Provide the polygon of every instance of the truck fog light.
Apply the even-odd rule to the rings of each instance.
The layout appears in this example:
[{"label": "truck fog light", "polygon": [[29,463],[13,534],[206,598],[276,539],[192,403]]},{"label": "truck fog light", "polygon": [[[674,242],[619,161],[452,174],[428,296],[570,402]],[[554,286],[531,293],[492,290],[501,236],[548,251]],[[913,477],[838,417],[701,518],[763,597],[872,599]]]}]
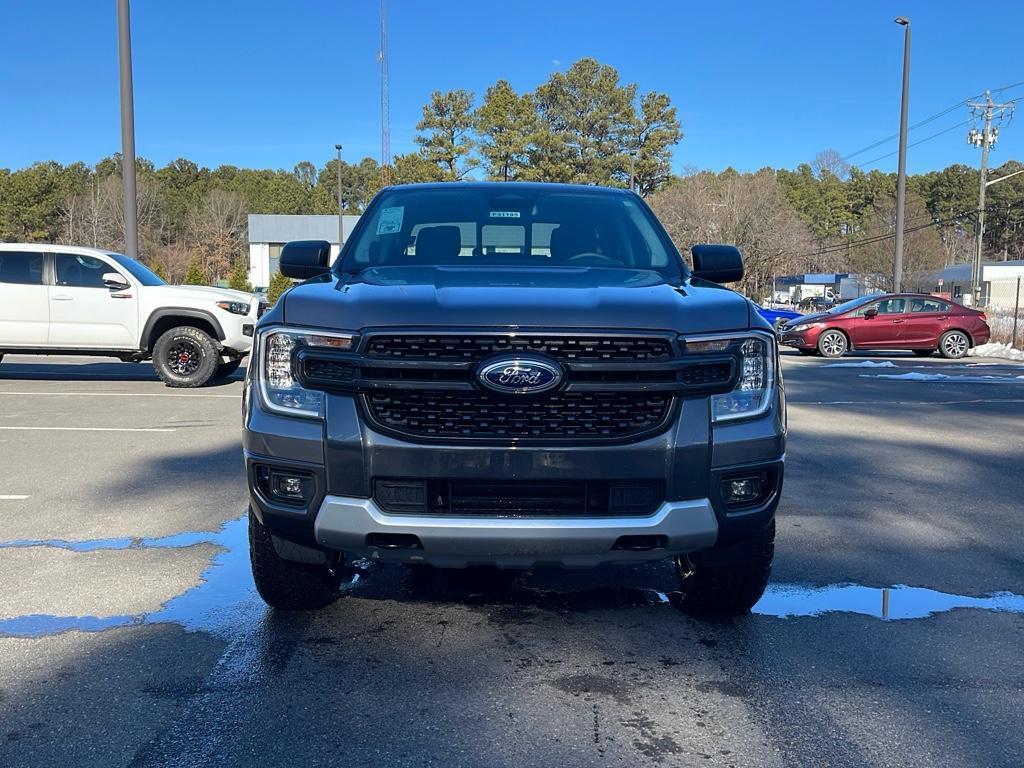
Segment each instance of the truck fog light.
[{"label": "truck fog light", "polygon": [[758,498],[761,493],[761,483],[760,478],[749,477],[724,481],[723,485],[724,497],[727,503],[743,503],[752,501]]},{"label": "truck fog light", "polygon": [[284,476],[278,477],[278,485],[277,492],[282,495],[293,497],[301,497],[302,493],[302,481],[299,477]]},{"label": "truck fog light", "polygon": [[306,504],[312,499],[314,488],[312,476],[307,474],[286,469],[278,469],[265,465],[256,465],[255,470],[255,482],[260,491],[268,500],[288,503],[292,505],[299,505]]}]

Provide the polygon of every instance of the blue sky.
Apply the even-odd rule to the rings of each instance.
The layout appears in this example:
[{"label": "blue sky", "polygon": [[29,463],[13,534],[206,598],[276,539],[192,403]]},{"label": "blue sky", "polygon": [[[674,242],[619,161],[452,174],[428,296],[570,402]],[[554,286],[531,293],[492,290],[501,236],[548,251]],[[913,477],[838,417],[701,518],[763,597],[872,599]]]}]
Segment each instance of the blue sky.
[{"label": "blue sky", "polygon": [[[392,150],[409,152],[419,111],[433,89],[469,88],[478,94],[500,77],[527,91],[584,55],[617,67],[624,81],[667,93],[680,111],[685,137],[675,151],[674,168],[795,167],[829,146],[845,155],[897,132],[903,31],[891,19],[902,13],[913,22],[912,124],[982,90],[1024,80],[1024,59],[1005,35],[1024,26],[1024,3],[996,0],[974,13],[961,2],[909,0],[902,2],[622,2],[555,0],[500,3],[452,0],[442,3],[389,0]],[[161,165],[181,155],[206,165],[289,168],[304,158],[322,165],[340,140],[347,159],[379,155],[378,3],[317,0],[134,0],[132,8],[138,153]],[[18,168],[39,160],[93,162],[120,149],[115,0],[0,0],[0,167]],[[911,132],[911,143],[950,128],[949,132],[909,149],[908,169],[916,173],[958,162],[978,165],[979,151],[966,145],[966,107]],[[1024,158],[1024,112],[1002,132],[993,163]],[[856,157],[864,162],[897,149],[893,141]],[[997,95],[1024,101],[1024,85]],[[895,170],[895,154],[869,167]]]}]

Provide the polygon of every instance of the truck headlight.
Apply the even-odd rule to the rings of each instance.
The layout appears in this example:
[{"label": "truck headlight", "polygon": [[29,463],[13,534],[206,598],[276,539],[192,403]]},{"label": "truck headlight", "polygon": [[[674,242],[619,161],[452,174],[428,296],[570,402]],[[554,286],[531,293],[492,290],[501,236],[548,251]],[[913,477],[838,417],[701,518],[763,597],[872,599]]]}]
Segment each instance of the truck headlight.
[{"label": "truck headlight", "polygon": [[242,302],[230,301],[221,301],[216,303],[218,307],[230,313],[240,315],[247,315],[250,310],[250,304]]},{"label": "truck headlight", "polygon": [[263,404],[271,411],[288,415],[315,418],[323,418],[323,392],[303,388],[295,378],[293,366],[294,354],[301,347],[324,347],[343,350],[351,348],[354,336],[350,334],[301,329],[269,328],[260,332],[258,342],[258,381]]},{"label": "truck headlight", "polygon": [[776,340],[767,334],[758,334],[734,339],[739,356],[740,374],[736,386],[731,392],[711,396],[712,420],[718,422],[754,417],[764,414],[770,407],[774,393],[776,373]]}]

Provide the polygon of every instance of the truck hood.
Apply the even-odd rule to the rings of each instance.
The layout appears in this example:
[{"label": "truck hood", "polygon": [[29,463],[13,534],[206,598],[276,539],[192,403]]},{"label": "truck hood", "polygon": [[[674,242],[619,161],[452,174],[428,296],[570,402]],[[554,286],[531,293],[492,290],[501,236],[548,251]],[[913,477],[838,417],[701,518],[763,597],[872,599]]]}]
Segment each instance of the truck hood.
[{"label": "truck hood", "polygon": [[253,294],[235,290],[204,286],[184,285],[163,285],[146,288],[147,292],[153,291],[165,301],[181,300],[210,301],[210,302],[227,301],[250,303],[254,300]]},{"label": "truck hood", "polygon": [[405,266],[367,269],[345,280],[330,273],[302,284],[284,294],[284,321],[290,324],[351,330],[386,326],[515,327],[557,327],[668,330],[691,333],[749,329],[749,303],[744,297],[712,283],[695,280],[677,286],[668,282],[658,273],[648,270],[569,267],[520,268],[516,267]]}]

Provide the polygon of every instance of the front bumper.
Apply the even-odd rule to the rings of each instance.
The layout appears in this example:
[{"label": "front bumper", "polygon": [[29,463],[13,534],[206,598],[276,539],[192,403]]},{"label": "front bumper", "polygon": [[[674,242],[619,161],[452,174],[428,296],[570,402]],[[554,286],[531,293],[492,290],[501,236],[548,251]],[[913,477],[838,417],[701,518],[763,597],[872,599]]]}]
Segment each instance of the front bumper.
[{"label": "front bumper", "polygon": [[[610,562],[634,562],[663,558],[667,555],[702,550],[714,545],[718,532],[717,520],[709,499],[666,502],[650,517],[555,519],[522,518],[510,519],[399,515],[384,513],[372,499],[327,496],[320,505],[314,528],[316,542],[321,546],[379,560],[429,564],[449,568],[483,565],[504,568],[528,568],[541,565],[587,568]],[[657,537],[663,546],[641,551],[616,548],[622,537]],[[417,548],[390,549],[366,544],[393,535],[406,542],[415,541]]]},{"label": "front bumper", "polygon": [[787,330],[783,330],[779,340],[779,344],[800,349],[815,349],[821,329],[815,328],[810,328],[805,331],[797,332]]},{"label": "front bumper", "polygon": [[[285,417],[269,413],[254,404],[248,408],[243,437],[252,510],[275,535],[305,547],[337,549],[382,560],[430,563],[452,567],[483,563],[512,568],[544,563],[583,568],[605,562],[635,562],[731,545],[749,538],[772,521],[782,486],[786,428],[784,394],[780,383],[777,400],[762,418],[711,425],[708,397],[684,399],[672,427],[661,434],[625,445],[531,446],[424,445],[399,440],[372,430],[362,419],[356,397],[327,394],[325,422]],[[650,515],[633,517],[537,518],[385,514],[373,500],[374,478],[381,478],[543,481],[590,480],[660,480],[664,487],[663,503]],[[261,493],[255,480],[257,468],[268,465],[298,471],[310,478],[310,497],[302,506],[279,505]],[[764,469],[773,477],[772,495],[755,508],[730,511],[721,499],[722,480],[738,473]],[[372,534],[397,534],[417,537],[421,549],[393,549],[373,543]],[[620,536],[658,537],[657,545],[646,551],[614,549]]]}]

